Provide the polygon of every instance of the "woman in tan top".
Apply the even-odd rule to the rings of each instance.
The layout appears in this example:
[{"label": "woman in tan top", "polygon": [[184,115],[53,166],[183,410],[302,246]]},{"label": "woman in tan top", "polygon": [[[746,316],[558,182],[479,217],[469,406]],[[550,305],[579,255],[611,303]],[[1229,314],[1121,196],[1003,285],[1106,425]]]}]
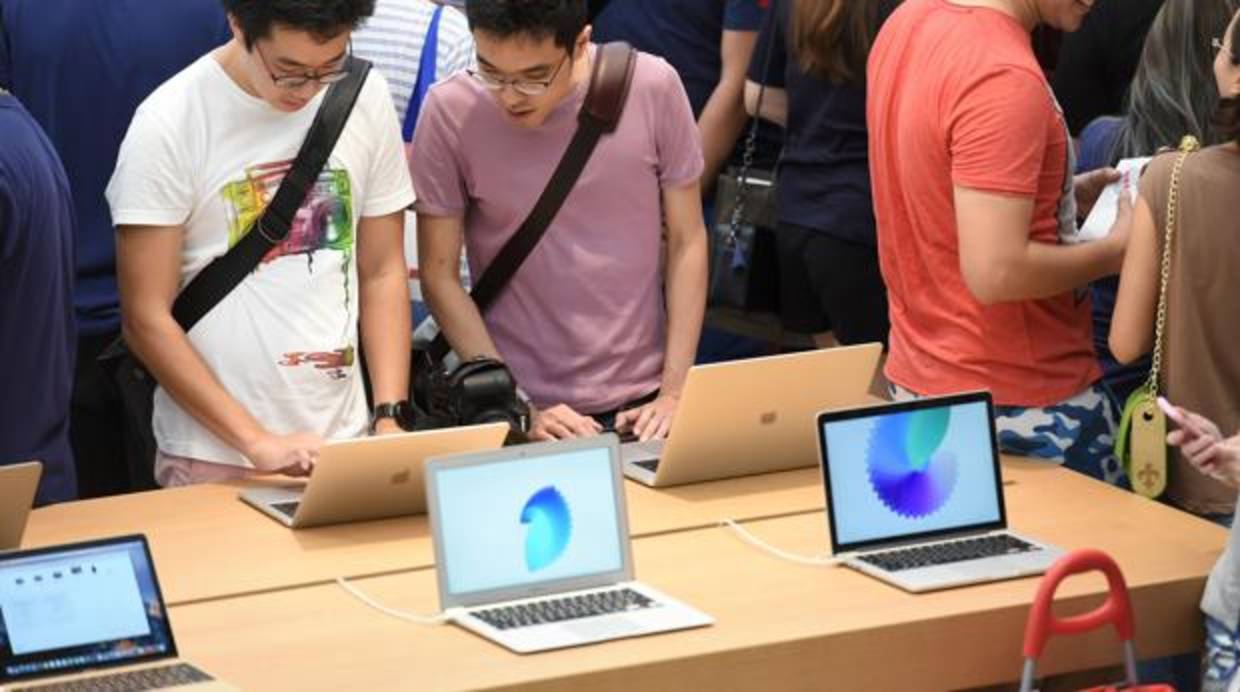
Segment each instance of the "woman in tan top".
[{"label": "woman in tan top", "polygon": [[[1170,400],[1215,420],[1223,430],[1240,429],[1240,317],[1240,150],[1240,17],[1234,16],[1223,40],[1214,42],[1218,52],[1213,66],[1221,99],[1213,122],[1227,142],[1189,155],[1183,165],[1168,289],[1166,335],[1160,386]],[[1112,352],[1122,362],[1129,362],[1152,350],[1169,182],[1177,154],[1165,154],[1152,161],[1142,178],[1109,339]],[[1169,472],[1167,497],[1176,505],[1197,514],[1231,518],[1235,508],[1236,491],[1197,471],[1176,453]]]}]

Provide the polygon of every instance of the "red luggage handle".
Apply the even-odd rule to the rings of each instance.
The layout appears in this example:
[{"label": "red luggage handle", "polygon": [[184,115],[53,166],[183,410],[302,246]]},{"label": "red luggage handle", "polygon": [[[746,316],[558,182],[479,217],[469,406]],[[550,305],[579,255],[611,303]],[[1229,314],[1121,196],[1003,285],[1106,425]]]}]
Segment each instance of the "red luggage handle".
[{"label": "red luggage handle", "polygon": [[[1113,625],[1124,645],[1126,669],[1130,684],[1136,684],[1135,657],[1132,644],[1135,634],[1134,621],[1127,586],[1119,567],[1110,556],[1098,549],[1077,549],[1058,559],[1045,574],[1039,584],[1026,625],[1023,649],[1025,668],[1021,689],[1032,689],[1035,660],[1041,655],[1050,636],[1087,632],[1109,624]],[[1109,588],[1108,596],[1100,606],[1086,613],[1063,618],[1056,617],[1052,611],[1055,592],[1063,580],[1070,576],[1099,570],[1106,576]]]},{"label": "red luggage handle", "polygon": [[[1078,549],[1067,554],[1055,562],[1041,580],[1026,625],[1023,651],[1025,658],[1036,658],[1041,655],[1049,636],[1063,634],[1076,634],[1096,629],[1109,623],[1114,625],[1121,640],[1130,641],[1135,637],[1131,605],[1125,580],[1118,566],[1111,557],[1097,549]],[[1059,619],[1051,612],[1055,593],[1062,580],[1070,576],[1094,571],[1103,571],[1108,581],[1109,593],[1104,603],[1090,612]]]}]

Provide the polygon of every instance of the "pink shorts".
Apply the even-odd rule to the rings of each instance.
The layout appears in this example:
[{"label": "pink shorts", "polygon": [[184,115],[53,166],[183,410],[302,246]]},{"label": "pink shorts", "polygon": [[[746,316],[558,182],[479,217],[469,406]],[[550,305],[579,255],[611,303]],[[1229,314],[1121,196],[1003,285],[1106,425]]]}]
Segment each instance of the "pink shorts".
[{"label": "pink shorts", "polygon": [[162,487],[175,487],[206,483],[218,482],[248,478],[258,473],[252,468],[202,461],[189,458],[168,455],[161,451],[156,456],[154,471],[156,482]]}]

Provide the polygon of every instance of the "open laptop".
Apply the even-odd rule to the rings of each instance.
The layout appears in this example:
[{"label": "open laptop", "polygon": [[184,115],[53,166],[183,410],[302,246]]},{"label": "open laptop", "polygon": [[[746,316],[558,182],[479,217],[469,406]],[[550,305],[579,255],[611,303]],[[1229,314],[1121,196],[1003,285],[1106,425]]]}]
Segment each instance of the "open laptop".
[{"label": "open laptop", "polygon": [[16,464],[0,466],[0,551],[15,549],[20,546],[21,540],[36,493],[42,470],[42,463],[35,461]]},{"label": "open laptop", "polygon": [[624,475],[649,486],[660,487],[813,466],[817,458],[817,441],[811,422],[822,409],[865,404],[882,351],[881,344],[871,343],[691,367],[678,408],[666,441],[628,442],[622,448]]},{"label": "open laptop", "polygon": [[441,607],[459,625],[520,654],[713,624],[708,616],[634,580],[617,437],[609,433],[595,438],[525,445],[498,451],[433,459],[426,466],[429,511],[434,540]]},{"label": "open laptop", "polygon": [[424,513],[426,506],[422,464],[433,456],[500,448],[510,428],[506,423],[486,424],[329,442],[321,450],[310,479],[303,484],[247,488],[240,493],[240,499],[290,528],[303,528]]},{"label": "open laptop", "polygon": [[817,416],[822,466],[833,554],[847,557],[844,564],[912,592],[919,592],[1043,573],[1063,553],[1060,549],[1008,531],[990,395],[980,392],[849,410],[828,411]]},{"label": "open laptop", "polygon": [[118,690],[190,687],[196,690],[233,690],[198,668],[177,659],[177,649],[147,543],[142,535],[136,535],[0,554],[0,691]]}]

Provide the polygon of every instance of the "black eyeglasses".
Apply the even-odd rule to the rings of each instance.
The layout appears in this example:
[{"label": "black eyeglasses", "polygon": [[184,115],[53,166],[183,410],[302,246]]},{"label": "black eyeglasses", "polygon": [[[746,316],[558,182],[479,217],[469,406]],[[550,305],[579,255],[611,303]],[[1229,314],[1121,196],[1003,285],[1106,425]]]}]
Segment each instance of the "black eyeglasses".
[{"label": "black eyeglasses", "polygon": [[466,71],[489,90],[498,92],[510,85],[516,92],[528,96],[537,96],[546,92],[557,77],[566,62],[570,60],[572,54],[566,53],[550,76],[544,80],[520,79],[508,79],[482,71],[470,69]]},{"label": "black eyeglasses", "polygon": [[320,73],[311,71],[298,75],[276,75],[271,69],[259,45],[255,43],[254,47],[259,56],[261,63],[276,87],[284,90],[293,91],[301,89],[312,82],[320,86],[327,86],[341,81],[347,77],[348,73],[347,68],[343,67],[347,63],[348,57],[352,52],[350,43],[349,49],[341,63],[340,69]]}]

